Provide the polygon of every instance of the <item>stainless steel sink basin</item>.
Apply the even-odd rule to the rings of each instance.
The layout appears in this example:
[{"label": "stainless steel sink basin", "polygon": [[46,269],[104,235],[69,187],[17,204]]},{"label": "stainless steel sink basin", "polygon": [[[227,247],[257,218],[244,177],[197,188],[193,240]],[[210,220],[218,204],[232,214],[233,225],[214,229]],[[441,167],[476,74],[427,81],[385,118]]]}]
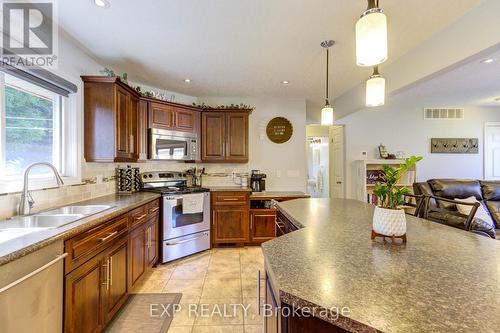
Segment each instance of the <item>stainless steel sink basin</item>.
[{"label": "stainless steel sink basin", "polygon": [[56,228],[67,224],[76,221],[85,217],[85,215],[81,214],[55,214],[53,215],[36,215],[21,217],[16,219],[10,220],[0,225],[0,229],[6,230],[4,229],[35,228]]},{"label": "stainless steel sink basin", "polygon": [[112,207],[107,205],[85,205],[79,206],[73,205],[71,206],[67,206],[41,213],[38,215],[71,214],[82,214],[87,216],[99,213]]}]

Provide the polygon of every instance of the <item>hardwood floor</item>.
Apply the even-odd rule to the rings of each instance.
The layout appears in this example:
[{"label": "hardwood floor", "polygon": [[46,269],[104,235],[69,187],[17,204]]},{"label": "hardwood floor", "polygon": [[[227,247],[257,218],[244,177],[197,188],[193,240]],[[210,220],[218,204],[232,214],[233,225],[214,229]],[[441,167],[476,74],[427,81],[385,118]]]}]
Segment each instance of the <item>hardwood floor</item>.
[{"label": "hardwood floor", "polygon": [[[173,333],[182,332],[237,332],[252,333],[263,332],[263,319],[257,313],[257,273],[260,269],[263,279],[264,261],[260,247],[245,247],[236,249],[214,249],[167,264],[161,265],[154,269],[134,291],[138,293],[182,293],[181,306],[182,310],[176,313],[168,331]],[[206,316],[201,311],[202,307],[207,308],[209,313],[215,312],[215,309],[232,309],[222,316],[218,315]],[[261,280],[261,301],[264,301],[264,280]],[[198,306],[199,311],[194,314],[188,310],[190,306]],[[243,305],[235,307],[235,303]]]}]

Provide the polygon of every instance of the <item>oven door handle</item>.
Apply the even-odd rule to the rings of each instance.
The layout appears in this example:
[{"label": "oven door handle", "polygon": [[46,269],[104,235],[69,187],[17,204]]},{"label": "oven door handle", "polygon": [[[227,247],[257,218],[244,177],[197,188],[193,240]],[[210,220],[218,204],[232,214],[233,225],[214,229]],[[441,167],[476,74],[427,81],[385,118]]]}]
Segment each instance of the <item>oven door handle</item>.
[{"label": "oven door handle", "polygon": [[198,239],[208,236],[208,235],[209,234],[205,233],[201,236],[195,237],[179,241],[175,242],[166,242],[167,247],[168,246],[171,246],[180,244],[192,241]]}]

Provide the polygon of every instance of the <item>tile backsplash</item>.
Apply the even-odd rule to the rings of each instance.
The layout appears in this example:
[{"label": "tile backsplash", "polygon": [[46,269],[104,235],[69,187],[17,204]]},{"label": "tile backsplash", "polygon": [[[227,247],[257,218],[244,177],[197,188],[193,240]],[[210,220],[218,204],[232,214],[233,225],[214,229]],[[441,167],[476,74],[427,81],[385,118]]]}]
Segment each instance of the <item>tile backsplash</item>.
[{"label": "tile backsplash", "polygon": [[[146,163],[82,163],[82,184],[39,190],[31,191],[35,204],[32,211],[35,212],[57,206],[65,205],[97,197],[116,193],[115,168],[120,165],[130,165],[135,167],[139,167],[141,172],[160,170],[177,171],[183,171],[194,166],[198,168],[206,167],[206,172],[210,174],[203,176],[202,181],[204,186],[234,186],[240,184],[240,177],[233,177],[233,173],[248,173],[248,165],[198,165],[175,162],[168,162],[153,161]],[[5,219],[17,215],[17,211],[21,196],[20,192],[15,193],[0,195],[0,219]]]}]

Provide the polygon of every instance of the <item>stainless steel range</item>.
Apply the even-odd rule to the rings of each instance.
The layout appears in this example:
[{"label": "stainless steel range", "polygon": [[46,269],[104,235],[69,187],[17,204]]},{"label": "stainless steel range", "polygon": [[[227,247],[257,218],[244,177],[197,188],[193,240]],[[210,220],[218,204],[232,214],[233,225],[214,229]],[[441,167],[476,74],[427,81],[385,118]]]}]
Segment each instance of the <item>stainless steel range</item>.
[{"label": "stainless steel range", "polygon": [[208,189],[196,187],[187,187],[187,179],[183,173],[179,172],[167,172],[150,172],[142,173],[141,176],[144,191],[154,192],[162,194],[162,215],[163,219],[162,228],[163,241],[162,242],[162,263],[167,262],[195,253],[205,250],[210,248],[210,198]]}]

